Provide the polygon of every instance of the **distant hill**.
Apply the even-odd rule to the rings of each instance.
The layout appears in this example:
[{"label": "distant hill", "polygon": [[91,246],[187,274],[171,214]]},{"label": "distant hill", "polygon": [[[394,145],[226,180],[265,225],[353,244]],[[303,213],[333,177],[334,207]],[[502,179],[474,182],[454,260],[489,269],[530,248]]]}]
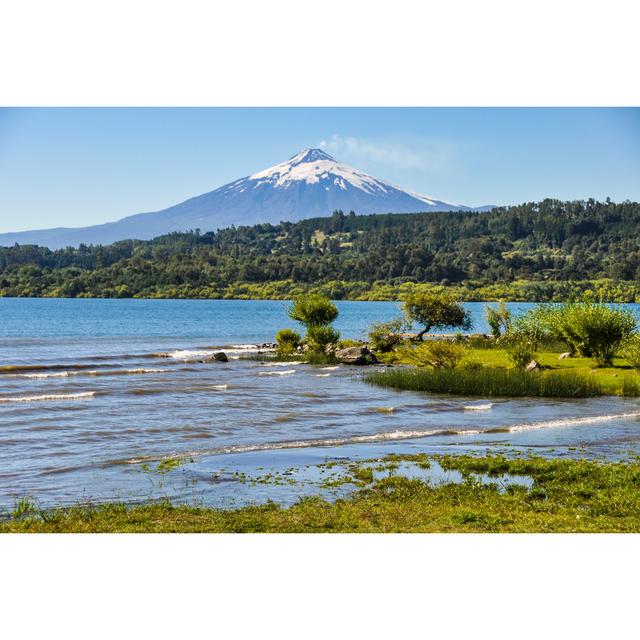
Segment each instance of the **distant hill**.
[{"label": "distant hill", "polygon": [[[32,246],[0,248],[0,296],[125,297],[288,297],[300,290],[321,288],[336,298],[394,297],[403,283],[426,283],[462,287],[467,299],[498,298],[534,300],[565,299],[587,290],[615,301],[640,301],[640,204],[635,202],[558,201],[547,200],[479,213],[473,212],[378,215],[359,216],[336,212],[331,216],[275,225],[264,224],[204,233],[173,233],[148,241],[122,241],[106,246],[72,248],[57,250]],[[592,281],[607,280],[606,287]]]},{"label": "distant hill", "polygon": [[[277,224],[282,220],[294,221],[319,216],[329,216],[334,209],[353,210],[359,214],[473,210],[469,207],[439,200],[404,190],[339,162],[320,149],[305,149],[287,161],[160,211],[129,216],[115,222],[80,228],[58,228],[0,234],[0,246],[11,246],[15,244],[34,244],[55,248],[85,244],[106,244],[125,239],[150,239],[169,232],[194,230],[213,231],[234,225],[241,226],[263,223]],[[490,205],[476,210],[489,210]]]}]

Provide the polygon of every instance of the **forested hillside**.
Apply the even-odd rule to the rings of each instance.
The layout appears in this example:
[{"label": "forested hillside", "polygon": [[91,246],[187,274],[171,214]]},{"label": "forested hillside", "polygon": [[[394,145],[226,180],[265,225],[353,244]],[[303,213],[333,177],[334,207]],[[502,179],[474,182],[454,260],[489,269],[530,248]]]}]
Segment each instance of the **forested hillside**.
[{"label": "forested hillside", "polygon": [[336,211],[331,217],[311,219],[296,223],[233,228],[214,233],[175,233],[147,241],[123,241],[107,246],[83,246],[54,251],[36,246],[0,247],[0,296],[125,297],[287,297],[299,290],[321,288],[335,298],[388,298],[414,283],[455,286],[466,299],[554,299],[590,289],[609,299],[631,301],[640,298],[640,250],[639,246],[640,204],[632,202],[561,201],[549,200],[480,212],[357,216]]}]

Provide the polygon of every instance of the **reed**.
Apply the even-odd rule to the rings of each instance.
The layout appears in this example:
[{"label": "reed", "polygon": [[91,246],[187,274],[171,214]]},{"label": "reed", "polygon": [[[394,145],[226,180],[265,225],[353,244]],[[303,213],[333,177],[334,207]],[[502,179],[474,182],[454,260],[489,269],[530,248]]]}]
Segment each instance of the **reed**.
[{"label": "reed", "polygon": [[365,378],[367,383],[396,389],[465,395],[519,397],[533,396],[542,397],[565,397],[570,398],[598,396],[603,394],[603,390],[599,382],[587,376],[569,372],[525,372],[516,370],[492,368],[484,368],[480,370],[457,369],[396,369],[368,374]]}]

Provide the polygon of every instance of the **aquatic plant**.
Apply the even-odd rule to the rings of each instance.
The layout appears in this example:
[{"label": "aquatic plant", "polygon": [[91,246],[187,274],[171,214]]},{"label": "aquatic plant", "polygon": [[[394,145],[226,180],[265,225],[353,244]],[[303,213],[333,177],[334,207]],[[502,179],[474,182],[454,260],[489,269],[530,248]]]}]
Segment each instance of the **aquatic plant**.
[{"label": "aquatic plant", "polygon": [[464,395],[519,397],[533,396],[544,397],[588,397],[602,395],[602,386],[592,378],[570,372],[550,372],[529,373],[512,369],[484,368],[481,372],[458,369],[397,369],[371,373],[365,377],[365,381],[371,384],[399,389],[437,393],[448,393]]}]

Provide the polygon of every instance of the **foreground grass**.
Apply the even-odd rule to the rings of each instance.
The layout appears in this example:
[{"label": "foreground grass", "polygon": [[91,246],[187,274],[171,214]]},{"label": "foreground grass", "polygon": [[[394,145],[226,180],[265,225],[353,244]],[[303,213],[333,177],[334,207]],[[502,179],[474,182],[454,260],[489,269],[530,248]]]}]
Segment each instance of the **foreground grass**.
[{"label": "foreground grass", "polygon": [[[0,532],[456,532],[640,532],[640,462],[603,463],[581,460],[551,460],[536,458],[510,460],[500,456],[480,457],[437,457],[443,468],[460,470],[466,478],[464,482],[433,487],[422,481],[392,474],[376,482],[360,465],[350,467],[356,484],[363,487],[347,499],[330,502],[320,498],[303,499],[292,507],[282,508],[274,504],[230,510],[163,504],[132,506],[121,504],[81,507],[40,512],[25,504],[8,520],[0,523]],[[531,489],[513,485],[503,492],[497,484],[483,484],[474,479],[474,473],[529,475],[535,481]],[[425,465],[424,456],[405,456],[404,460],[414,459],[420,465]]]}]

